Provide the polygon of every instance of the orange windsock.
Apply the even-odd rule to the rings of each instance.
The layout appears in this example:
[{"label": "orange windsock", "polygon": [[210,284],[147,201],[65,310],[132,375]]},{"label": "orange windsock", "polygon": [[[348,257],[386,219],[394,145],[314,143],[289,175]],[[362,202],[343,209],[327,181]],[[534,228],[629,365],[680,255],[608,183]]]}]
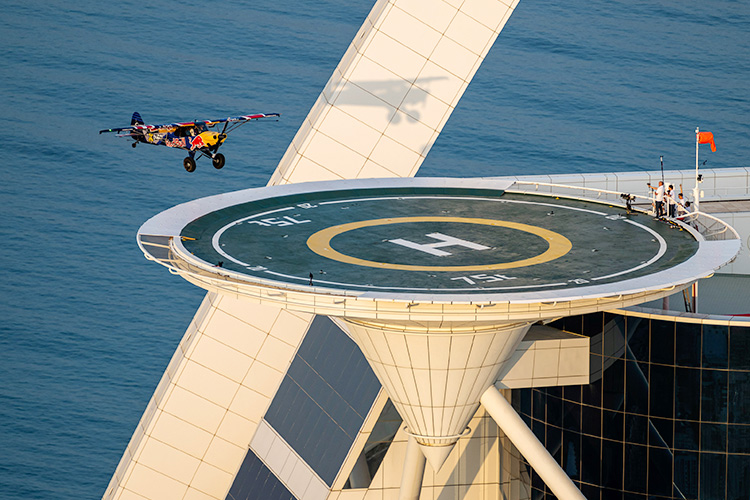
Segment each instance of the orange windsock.
[{"label": "orange windsock", "polygon": [[710,144],[711,149],[712,153],[716,151],[716,147],[713,134],[710,132],[699,132],[698,137],[698,144]]}]

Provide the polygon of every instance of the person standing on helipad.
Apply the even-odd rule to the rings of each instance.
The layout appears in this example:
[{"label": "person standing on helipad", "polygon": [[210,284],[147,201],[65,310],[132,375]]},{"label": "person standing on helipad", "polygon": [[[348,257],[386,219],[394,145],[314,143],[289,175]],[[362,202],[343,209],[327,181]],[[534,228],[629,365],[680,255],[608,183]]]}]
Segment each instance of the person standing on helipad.
[{"label": "person standing on helipad", "polygon": [[647,184],[649,188],[655,191],[655,203],[654,208],[656,217],[661,217],[664,213],[664,198],[665,190],[663,181],[659,181],[657,188],[654,188],[649,182]]},{"label": "person standing on helipad", "polygon": [[682,184],[680,184],[680,193],[678,194],[678,198],[676,208],[677,213],[675,217],[679,217],[687,215],[690,211],[689,206],[690,208],[690,202],[685,200],[683,195]]},{"label": "person standing on helipad", "polygon": [[666,192],[667,211],[667,215],[672,218],[674,218],[676,214],[676,197],[674,187],[671,183]]}]

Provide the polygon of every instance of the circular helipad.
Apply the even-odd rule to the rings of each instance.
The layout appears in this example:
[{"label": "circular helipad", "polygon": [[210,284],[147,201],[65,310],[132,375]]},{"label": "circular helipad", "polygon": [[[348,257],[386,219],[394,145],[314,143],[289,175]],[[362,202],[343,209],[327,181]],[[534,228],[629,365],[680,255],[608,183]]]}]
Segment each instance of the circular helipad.
[{"label": "circular helipad", "polygon": [[386,183],[373,181],[347,182],[332,190],[336,183],[315,183],[293,189],[268,188],[247,191],[251,196],[238,200],[207,203],[179,230],[181,250],[204,266],[245,276],[248,280],[270,280],[282,286],[321,288],[344,291],[369,291],[399,294],[409,293],[488,294],[577,289],[646,277],[681,265],[697,252],[699,244],[689,231],[683,231],[643,214],[628,213],[622,208],[584,201],[511,193],[494,185],[486,188],[445,182],[439,187],[410,178]]}]

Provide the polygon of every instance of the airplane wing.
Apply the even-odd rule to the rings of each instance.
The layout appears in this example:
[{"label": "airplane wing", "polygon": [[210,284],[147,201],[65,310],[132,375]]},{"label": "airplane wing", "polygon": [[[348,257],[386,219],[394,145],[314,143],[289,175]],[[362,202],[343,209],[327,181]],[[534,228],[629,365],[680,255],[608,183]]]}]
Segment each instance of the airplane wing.
[{"label": "airplane wing", "polygon": [[129,132],[122,135],[133,135],[138,132],[144,132],[148,131],[153,132],[170,132],[180,127],[194,126],[196,122],[187,122],[185,123],[176,123],[153,125],[140,124],[127,127],[104,129],[99,131],[99,134],[110,132]]},{"label": "airplane wing", "polygon": [[224,123],[245,122],[258,119],[272,117],[278,117],[281,115],[278,113],[258,113],[256,114],[246,115],[234,117],[230,117],[222,119],[210,120],[206,120],[205,123],[209,126],[213,126],[220,123]]},{"label": "airplane wing", "polygon": [[170,132],[181,127],[189,127],[194,126],[199,123],[205,123],[207,126],[212,127],[220,123],[235,124],[241,124],[253,120],[271,117],[279,117],[280,113],[258,113],[256,114],[245,115],[220,119],[200,121],[171,123],[167,124],[152,125],[140,124],[127,127],[113,128],[100,130],[99,134],[111,132],[123,133],[124,136],[131,136],[139,132],[143,132],[147,131],[154,132]]}]

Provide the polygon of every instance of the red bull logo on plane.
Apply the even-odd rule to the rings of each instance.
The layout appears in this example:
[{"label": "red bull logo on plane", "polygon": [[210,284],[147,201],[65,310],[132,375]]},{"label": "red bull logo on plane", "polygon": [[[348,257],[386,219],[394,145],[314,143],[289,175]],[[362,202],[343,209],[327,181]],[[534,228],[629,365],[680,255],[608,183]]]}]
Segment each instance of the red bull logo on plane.
[{"label": "red bull logo on plane", "polygon": [[200,135],[196,135],[191,141],[191,149],[196,149],[205,147],[206,145],[202,136]]}]

